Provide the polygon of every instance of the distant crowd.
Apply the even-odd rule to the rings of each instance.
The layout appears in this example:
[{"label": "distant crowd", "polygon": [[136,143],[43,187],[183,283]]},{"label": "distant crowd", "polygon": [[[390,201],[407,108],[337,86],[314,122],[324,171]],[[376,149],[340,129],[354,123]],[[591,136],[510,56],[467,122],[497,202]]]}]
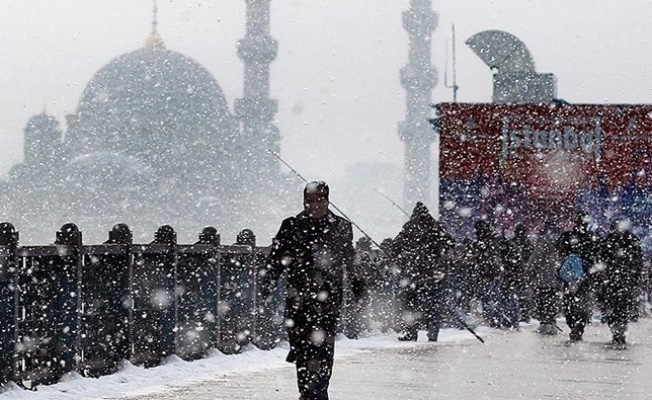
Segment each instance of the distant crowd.
[{"label": "distant crowd", "polygon": [[[581,341],[587,324],[595,318],[609,325],[613,336],[611,346],[625,346],[628,322],[637,320],[646,306],[650,290],[648,278],[649,263],[645,262],[640,240],[631,230],[626,218],[614,218],[606,234],[600,236],[590,229],[592,217],[583,211],[577,214],[570,230],[564,232],[551,220],[546,220],[533,232],[522,224],[517,225],[510,237],[496,230],[488,221],[479,220],[474,224],[475,236],[456,241],[422,203],[417,203],[409,220],[395,238],[386,239],[374,250],[370,239],[363,237],[356,244],[355,270],[364,283],[364,295],[349,303],[345,333],[351,337],[374,324],[383,329],[396,328],[402,331],[399,341],[416,341],[419,330],[426,330],[429,341],[436,341],[441,326],[474,327],[480,322],[492,327],[504,329],[519,329],[520,322],[539,321],[538,332],[547,335],[558,335],[562,330],[556,323],[558,317],[564,317],[569,329],[569,343]],[[481,314],[481,322],[473,316]]]}]

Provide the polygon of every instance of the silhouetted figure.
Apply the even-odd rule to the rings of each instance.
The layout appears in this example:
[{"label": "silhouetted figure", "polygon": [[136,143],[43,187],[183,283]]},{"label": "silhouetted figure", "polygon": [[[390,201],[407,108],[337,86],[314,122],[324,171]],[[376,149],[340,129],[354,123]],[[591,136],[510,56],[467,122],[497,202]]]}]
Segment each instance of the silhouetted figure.
[{"label": "silhouetted figure", "polygon": [[454,246],[454,241],[441,224],[431,216],[425,205],[418,201],[409,220],[404,226],[392,243],[392,251],[401,270],[401,284],[404,294],[404,335],[398,340],[411,341],[416,341],[420,324],[426,329],[429,341],[437,341],[440,326],[443,320],[446,309],[444,296],[446,287],[443,282],[445,275],[445,267],[443,263],[443,254]]},{"label": "silhouetted figure", "polygon": [[528,236],[528,232],[523,224],[517,224],[514,231],[514,236],[512,240],[513,247],[515,248],[515,255],[517,259],[515,260],[516,268],[515,294],[518,300],[520,311],[520,321],[529,322],[533,308],[533,285],[531,279],[531,273],[528,262],[531,256],[533,250],[533,246]]},{"label": "silhouetted figure", "polygon": [[520,253],[514,242],[506,237],[503,233],[497,237],[502,268],[502,272],[500,282],[500,291],[502,296],[504,309],[504,320],[503,325],[508,328],[519,329],[519,324],[521,317],[520,290],[522,281],[522,266],[520,262]]},{"label": "silhouetted figure", "polygon": [[617,219],[612,222],[610,232],[601,244],[601,259],[606,267],[601,284],[603,307],[603,321],[609,324],[612,334],[612,344],[621,346],[626,344],[626,332],[628,324],[636,306],[634,295],[635,288],[639,285],[643,262],[643,254],[640,241],[628,228],[628,221],[624,219]]},{"label": "silhouetted figure", "polygon": [[591,317],[590,302],[590,295],[592,283],[591,272],[598,255],[598,237],[589,232],[590,214],[581,211],[576,216],[572,230],[562,233],[556,244],[557,252],[563,264],[569,256],[574,255],[578,256],[582,259],[583,278],[577,283],[563,282],[563,312],[570,330],[569,338],[571,342],[582,341],[585,327]]},{"label": "silhouetted figure", "polygon": [[304,211],[283,221],[274,241],[266,266],[260,272],[263,276],[260,295],[267,299],[274,289],[277,281],[283,273],[287,273],[286,324],[288,331],[290,350],[287,361],[296,363],[298,386],[302,400],[328,400],[328,388],[333,366],[335,337],[342,304],[344,275],[353,276],[353,239],[351,223],[329,211],[329,189],[325,182],[311,182],[304,188]]},{"label": "silhouetted figure", "polygon": [[559,236],[559,232],[552,221],[546,220],[539,232],[534,244],[532,254],[528,262],[531,275],[532,284],[534,288],[534,296],[535,314],[538,319],[540,324],[538,330],[540,334],[555,335],[559,333],[559,329],[556,323],[556,318],[559,312],[561,283],[558,273],[561,263],[560,258],[556,250],[556,243]]},{"label": "silhouetted figure", "polygon": [[504,268],[503,263],[503,254],[501,242],[497,236],[493,233],[490,224],[484,220],[480,220],[475,223],[475,229],[476,239],[471,245],[471,255],[474,265],[474,273],[476,281],[478,284],[478,296],[482,305],[482,311],[484,320],[492,327],[508,326],[511,324],[505,312],[505,303],[502,288],[502,281]]}]

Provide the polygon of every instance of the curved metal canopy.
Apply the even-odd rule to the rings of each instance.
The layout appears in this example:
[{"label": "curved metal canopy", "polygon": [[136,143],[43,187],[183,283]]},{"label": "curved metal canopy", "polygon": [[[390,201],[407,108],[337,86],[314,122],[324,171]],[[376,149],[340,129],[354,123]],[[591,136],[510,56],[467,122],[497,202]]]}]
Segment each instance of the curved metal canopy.
[{"label": "curved metal canopy", "polygon": [[535,72],[535,67],[534,62],[528,49],[522,41],[515,36],[507,32],[498,30],[487,30],[476,34],[467,39],[465,43],[491,68],[496,68],[500,72]]}]

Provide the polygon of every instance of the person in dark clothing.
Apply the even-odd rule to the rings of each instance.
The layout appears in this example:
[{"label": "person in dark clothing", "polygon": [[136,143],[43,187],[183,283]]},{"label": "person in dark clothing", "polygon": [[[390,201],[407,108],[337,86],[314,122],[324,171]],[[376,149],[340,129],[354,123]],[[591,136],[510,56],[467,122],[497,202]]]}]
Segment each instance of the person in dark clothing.
[{"label": "person in dark clothing", "polygon": [[353,264],[354,274],[358,279],[353,282],[346,283],[360,285],[360,287],[351,287],[351,292],[359,293],[356,299],[344,297],[344,333],[347,338],[352,339],[358,339],[360,335],[367,329],[368,317],[367,313],[369,304],[369,288],[374,285],[377,278],[374,273],[375,269],[373,263],[372,256],[371,239],[367,237],[362,237],[356,242],[354,259]]},{"label": "person in dark clothing", "polygon": [[478,296],[482,305],[482,311],[484,320],[492,327],[497,328],[503,326],[509,326],[510,322],[505,311],[505,304],[501,284],[504,272],[503,259],[503,254],[500,241],[492,231],[490,224],[483,220],[478,220],[475,225],[476,240],[471,245],[471,255],[474,265],[474,271],[475,279],[478,284]]},{"label": "person in dark clothing", "polygon": [[516,293],[520,310],[520,321],[529,323],[533,307],[533,284],[531,280],[531,274],[528,268],[528,263],[533,251],[533,246],[528,236],[528,232],[523,224],[518,224],[515,228],[512,243],[515,249],[517,270]]},{"label": "person in dark clothing", "polygon": [[444,297],[445,293],[443,257],[447,251],[453,247],[454,243],[452,238],[441,224],[431,216],[426,206],[418,201],[409,220],[404,226],[392,243],[392,248],[391,252],[396,259],[401,269],[401,279],[404,292],[404,330],[405,334],[398,340],[405,341],[417,341],[420,324],[426,329],[429,341],[437,341],[439,330],[445,311]]},{"label": "person in dark clothing", "polygon": [[643,262],[643,254],[640,239],[628,230],[628,222],[624,219],[615,219],[611,225],[611,230],[601,245],[601,259],[606,266],[601,284],[601,297],[604,303],[603,308],[604,312],[603,321],[609,324],[612,334],[612,344],[622,346],[626,345],[626,339],[625,335],[628,323],[636,307],[633,292],[639,283]]},{"label": "person in dark clothing", "polygon": [[298,387],[302,400],[327,400],[329,383],[333,369],[335,334],[341,311],[345,275],[354,276],[352,267],[354,253],[351,223],[329,211],[329,188],[325,182],[311,182],[304,188],[304,211],[296,216],[285,219],[275,237],[265,267],[258,272],[262,275],[260,295],[266,299],[275,289],[278,280],[283,273],[287,273],[286,320],[290,349],[287,360],[296,364]]},{"label": "person in dark clothing", "polygon": [[519,324],[521,317],[520,292],[520,288],[522,281],[522,268],[519,250],[515,245],[512,240],[509,240],[504,234],[497,237],[503,270],[502,278],[500,282],[500,289],[504,303],[505,327],[513,329],[519,329]]},{"label": "person in dark clothing", "polygon": [[571,342],[582,341],[585,327],[591,317],[590,302],[590,297],[593,280],[591,276],[592,268],[596,263],[599,250],[599,238],[588,230],[591,219],[588,213],[580,212],[576,216],[572,230],[562,233],[556,243],[556,248],[562,264],[572,254],[579,256],[582,261],[583,277],[578,284],[563,282],[563,296],[562,305],[566,322],[570,329],[569,338]]},{"label": "person in dark clothing", "polygon": [[[452,307],[459,318],[462,318],[463,322],[471,325],[475,325],[470,316],[472,300],[476,294],[478,283],[473,269],[474,261],[471,248],[473,243],[470,239],[466,238],[462,241],[456,243],[451,253],[448,283],[452,290]],[[464,330],[464,327],[457,318],[452,318],[451,324],[456,327]]]},{"label": "person in dark clothing", "polygon": [[539,333],[547,335],[557,335],[559,331],[556,321],[559,310],[561,283],[558,273],[561,263],[555,247],[559,237],[559,233],[553,221],[546,220],[539,232],[535,241],[532,254],[528,262],[531,279],[534,289],[534,296],[535,312],[540,324],[538,330]]}]

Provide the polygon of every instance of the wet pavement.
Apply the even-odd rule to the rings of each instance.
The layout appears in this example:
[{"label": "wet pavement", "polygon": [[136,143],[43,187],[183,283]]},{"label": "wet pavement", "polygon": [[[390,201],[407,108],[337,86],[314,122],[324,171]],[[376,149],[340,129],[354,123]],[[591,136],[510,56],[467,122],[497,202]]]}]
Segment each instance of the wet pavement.
[{"label": "wet pavement", "polygon": [[[626,350],[613,349],[606,345],[611,337],[607,326],[597,323],[588,326],[583,342],[567,345],[567,328],[560,324],[564,332],[556,336],[542,336],[534,332],[535,325],[523,326],[519,332],[484,331],[485,344],[480,343],[469,334],[469,340],[460,342],[419,343],[406,343],[395,348],[370,349],[350,356],[336,359],[330,392],[331,400],[355,399],[359,400],[434,399],[608,399],[652,399],[652,320],[644,319],[630,326],[628,337],[630,344]],[[145,396],[130,397],[131,400],[178,399],[209,400],[295,399],[299,397],[296,387],[294,367],[290,364],[285,367],[220,377],[186,387],[173,388],[166,392]]]}]

